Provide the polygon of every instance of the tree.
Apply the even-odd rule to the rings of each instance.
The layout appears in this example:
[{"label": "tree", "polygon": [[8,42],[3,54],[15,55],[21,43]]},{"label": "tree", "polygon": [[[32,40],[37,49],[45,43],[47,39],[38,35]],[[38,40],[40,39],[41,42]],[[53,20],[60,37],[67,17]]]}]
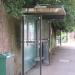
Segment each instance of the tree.
[{"label": "tree", "polygon": [[64,7],[66,11],[66,16],[63,23],[61,22],[62,23],[58,22],[55,23],[54,21],[53,25],[54,23],[57,24],[53,26],[56,26],[54,28],[58,29],[62,29],[64,31],[70,31],[75,30],[75,0],[3,0],[4,5],[7,12],[10,14],[14,16],[20,16],[21,15],[20,11],[21,11],[23,7],[34,7],[35,5],[39,3],[40,4],[44,4],[57,5],[64,5]]},{"label": "tree", "polygon": [[3,3],[5,8],[7,12],[8,13],[14,16],[20,16],[20,13],[22,8],[25,3],[25,0],[4,0]]}]

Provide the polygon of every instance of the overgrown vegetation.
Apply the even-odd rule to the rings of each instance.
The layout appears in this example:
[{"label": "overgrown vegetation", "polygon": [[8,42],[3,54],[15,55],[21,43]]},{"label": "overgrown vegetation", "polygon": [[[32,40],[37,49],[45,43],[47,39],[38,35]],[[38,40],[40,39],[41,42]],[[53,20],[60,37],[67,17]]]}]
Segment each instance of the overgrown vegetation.
[{"label": "overgrown vegetation", "polygon": [[20,16],[21,14],[20,13],[22,8],[26,1],[24,0],[4,0],[3,3],[5,8],[8,13],[14,16]]},{"label": "overgrown vegetation", "polygon": [[58,22],[55,22],[53,23],[57,25],[54,25],[56,29],[60,29],[64,31],[75,31],[75,0],[4,0],[3,2],[6,9],[8,13],[14,16],[20,16],[21,15],[20,12],[23,7],[32,7],[38,3],[43,4],[47,4],[54,5],[55,4],[60,5],[64,5],[64,7],[66,11],[66,15],[65,19],[63,23],[61,22],[62,23]]}]

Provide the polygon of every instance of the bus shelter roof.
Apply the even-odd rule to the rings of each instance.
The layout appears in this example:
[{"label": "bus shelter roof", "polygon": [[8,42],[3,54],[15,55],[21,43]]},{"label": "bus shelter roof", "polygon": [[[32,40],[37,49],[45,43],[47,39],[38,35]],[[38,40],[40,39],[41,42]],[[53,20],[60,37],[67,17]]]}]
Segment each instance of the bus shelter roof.
[{"label": "bus shelter roof", "polygon": [[65,7],[61,7],[57,6],[59,7],[55,6],[57,7],[49,6],[50,7],[46,6],[42,6],[38,5],[40,6],[36,6],[32,8],[23,8],[21,12],[22,13],[26,15],[36,15],[43,16],[43,18],[50,19],[64,19],[65,14],[66,16],[66,12],[64,8]]}]

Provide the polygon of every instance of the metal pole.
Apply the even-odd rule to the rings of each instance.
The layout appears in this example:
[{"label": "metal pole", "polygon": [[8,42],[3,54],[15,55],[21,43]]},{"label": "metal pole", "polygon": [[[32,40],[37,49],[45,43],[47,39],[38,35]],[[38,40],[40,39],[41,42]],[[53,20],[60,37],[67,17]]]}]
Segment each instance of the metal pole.
[{"label": "metal pole", "polygon": [[21,75],[24,75],[24,16],[22,16],[21,23],[21,48],[22,54],[21,52],[22,56],[22,71]]},{"label": "metal pole", "polygon": [[[49,47],[51,51],[51,21],[49,19]],[[50,65],[51,54],[50,52],[49,55],[49,63]]]},{"label": "metal pole", "polygon": [[51,21],[49,21],[49,33],[50,45],[50,50],[51,48]]},{"label": "metal pole", "polygon": [[61,29],[60,31],[60,47],[61,45]]},{"label": "metal pole", "polygon": [[42,35],[41,37],[42,32],[41,28],[42,30],[42,16],[39,17],[40,21],[40,75],[42,75],[42,37],[41,39]]}]

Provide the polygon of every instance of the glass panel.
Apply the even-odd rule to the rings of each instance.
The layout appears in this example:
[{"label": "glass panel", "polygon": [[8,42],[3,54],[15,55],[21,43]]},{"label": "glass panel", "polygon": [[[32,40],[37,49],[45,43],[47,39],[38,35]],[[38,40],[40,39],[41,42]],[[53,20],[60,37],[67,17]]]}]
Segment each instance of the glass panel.
[{"label": "glass panel", "polygon": [[24,41],[28,40],[27,39],[27,27],[25,23],[24,28],[24,34],[25,38],[24,36]]},{"label": "glass panel", "polygon": [[28,34],[29,41],[34,41],[34,36],[35,38],[34,33],[35,35],[34,27],[34,23],[29,23],[29,36]]},{"label": "glass panel", "polygon": [[[50,25],[48,20],[43,20],[42,23],[43,23],[42,26],[42,33],[44,36],[43,37],[44,39],[42,41],[42,55],[44,59],[42,61],[42,75],[50,75],[50,69],[51,71],[50,66],[50,53],[48,52],[51,52],[50,46],[49,42],[50,44],[50,35],[49,37],[50,33],[49,30],[50,32],[50,26],[48,25]],[[44,30],[43,31],[43,29],[44,29]]]},{"label": "glass panel", "polygon": [[[26,17],[24,21],[25,21],[24,24],[24,71],[25,75],[36,75],[34,74],[39,75],[40,75],[40,73],[39,62],[40,62],[38,58],[37,59],[38,49],[38,45],[36,43],[36,39],[35,41],[36,37],[35,34],[36,36],[35,32],[36,34],[36,29],[35,20],[33,19],[34,20],[29,19],[29,16],[28,18]],[[27,18],[27,19],[26,20],[26,18]]]}]

